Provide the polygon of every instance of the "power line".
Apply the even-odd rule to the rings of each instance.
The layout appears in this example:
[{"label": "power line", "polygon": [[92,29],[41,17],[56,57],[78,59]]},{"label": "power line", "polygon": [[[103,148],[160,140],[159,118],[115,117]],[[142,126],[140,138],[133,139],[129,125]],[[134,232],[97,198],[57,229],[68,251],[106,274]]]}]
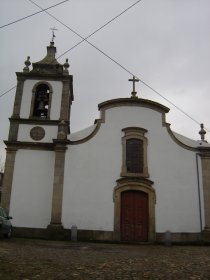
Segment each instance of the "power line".
[{"label": "power line", "polygon": [[[94,34],[116,19],[123,14],[140,2],[142,1],[140,0],[137,1],[122,12],[113,18],[89,35],[90,36],[84,37],[82,36],[77,32],[62,22],[54,16],[48,12],[46,10],[45,13],[46,13],[51,17],[61,24],[67,28],[72,32],[82,39],[82,40],[68,50],[66,51],[58,57],[56,58],[59,58],[71,50],[76,47],[84,41],[90,45],[117,65],[131,75],[136,77],[147,87],[154,92],[160,96],[170,104],[173,106],[182,113],[196,123],[200,125],[200,123],[171,101],[165,97],[160,93],[148,84],[141,79],[139,78],[135,75],[129,70],[121,64],[107,54],[103,51],[87,40],[89,38]],[[29,1],[38,7],[43,10],[42,7],[41,7],[32,0],[27,0]],[[208,132],[210,131],[205,127]]]},{"label": "power line", "polygon": [[29,15],[21,18],[12,22],[8,23],[4,25],[0,26],[0,29],[4,28],[11,25],[26,19],[38,14],[43,12],[47,10],[62,4],[70,0],[65,0],[63,1],[62,1],[58,3],[47,8],[43,9],[42,10]]},{"label": "power line", "polygon": [[[29,1],[35,5],[42,10],[39,12],[45,12],[67,28],[81,38],[82,38],[82,40],[66,51],[59,56],[58,55],[57,59],[61,57],[76,47],[83,42],[87,40],[86,39],[91,37],[92,36],[97,32],[103,28],[116,19],[127,11],[139,2],[142,0],[140,0],[138,1],[133,4],[116,16],[110,20],[106,23],[101,26],[85,38],[84,38],[81,36],[76,32],[66,25],[59,20],[55,17],[46,11],[46,10],[50,8],[49,6],[47,9],[44,9],[31,0],[27,0]],[[17,87],[15,86],[13,87],[7,91],[0,95],[0,98],[15,88]],[[96,48],[93,44],[90,43],[92,46]],[[97,48],[98,50],[98,51],[102,52],[101,50]],[[104,55],[106,55],[105,52]],[[116,60],[115,63],[117,63]],[[65,2],[67,1],[62,1]],[[66,0],[68,1],[70,0]],[[60,3],[62,3],[61,1]]]},{"label": "power line", "polygon": [[63,53],[63,54],[58,57],[57,58],[57,59],[61,57],[68,52],[79,45],[80,44],[85,41],[100,52],[106,55],[105,53],[98,48],[93,44],[88,41],[87,39],[94,35],[96,33],[103,28],[108,25],[108,24],[112,22],[125,13],[136,5],[143,0],[139,0],[134,3],[120,13],[116,16],[114,17],[106,23],[104,24],[89,35],[86,37],[81,36],[80,34],[68,26],[50,13],[46,11],[44,11],[44,9],[32,0],[27,0],[39,8],[47,14],[58,22],[62,25],[68,29],[73,33],[82,39],[80,42],[79,42],[74,46],[68,50]]},{"label": "power line", "polygon": [[[41,7],[33,1],[31,0],[27,0],[29,1],[38,7],[44,12],[61,24],[67,28],[72,32],[81,38],[82,40],[66,51],[59,56],[58,55],[57,59],[61,57],[65,54],[73,49],[79,45],[84,41],[93,47],[121,68],[125,71],[131,75],[136,77],[137,78],[147,87],[154,92],[160,96],[174,107],[196,123],[200,125],[200,122],[199,122],[193,118],[183,110],[168,99],[163,96],[163,95],[148,84],[141,79],[139,78],[135,75],[129,70],[121,64],[107,54],[103,51],[87,40],[89,38],[95,34],[97,32],[119,17],[141,1],[142,0],[139,0],[127,8],[119,14],[97,29],[89,35],[86,37],[81,36],[80,34],[62,22],[54,16]],[[0,96],[1,97],[16,87],[15,85],[14,87],[9,90],[1,95]],[[210,131],[205,127],[208,132]]]},{"label": "power line", "polygon": [[14,86],[2,94],[1,93],[0,98],[2,97],[11,91],[16,88],[16,85]]},{"label": "power line", "polygon": [[[116,19],[136,4],[138,3],[134,3],[133,5],[129,7],[125,10],[107,22],[86,37],[85,38],[81,36],[73,30],[68,27],[67,28],[81,38],[83,39],[80,41],[72,47],[63,53],[59,56],[56,58],[58,59],[73,49],[79,45],[83,42],[85,41],[92,45],[95,48],[99,51],[102,51],[94,46],[94,45],[87,41],[87,39],[94,35],[95,34],[110,23]],[[141,0],[137,2],[143,1]],[[105,53],[104,54],[105,56]]]},{"label": "power line", "polygon": [[[142,83],[147,87],[157,94],[173,106],[178,110],[184,114],[186,116],[192,120],[199,125],[200,125],[200,122],[199,122],[193,118],[183,110],[174,103],[165,97],[160,93],[145,82],[136,76],[135,77],[139,79],[141,83]],[[208,132],[210,131],[205,127]]]}]

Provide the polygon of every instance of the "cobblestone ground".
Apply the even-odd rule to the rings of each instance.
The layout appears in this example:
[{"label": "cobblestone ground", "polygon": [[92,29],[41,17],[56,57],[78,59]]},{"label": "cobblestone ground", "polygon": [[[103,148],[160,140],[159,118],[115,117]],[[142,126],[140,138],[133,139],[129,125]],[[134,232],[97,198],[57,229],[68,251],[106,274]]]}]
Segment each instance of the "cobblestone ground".
[{"label": "cobblestone ground", "polygon": [[118,279],[122,280],[125,279],[168,279],[189,279],[193,280],[200,279],[210,279],[210,247],[198,246],[175,246],[167,247],[159,245],[138,245],[116,244],[86,243],[78,243],[51,241],[22,239],[12,239],[10,240],[0,239],[0,279],[5,280],[31,280],[35,279],[40,280],[95,279],[93,280]]}]

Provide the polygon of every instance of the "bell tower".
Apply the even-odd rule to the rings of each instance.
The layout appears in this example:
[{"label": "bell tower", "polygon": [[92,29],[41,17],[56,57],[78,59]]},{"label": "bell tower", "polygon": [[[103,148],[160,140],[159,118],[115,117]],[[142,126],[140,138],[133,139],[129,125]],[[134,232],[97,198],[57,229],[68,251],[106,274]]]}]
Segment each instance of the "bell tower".
[{"label": "bell tower", "polygon": [[[19,129],[23,129],[22,125],[30,124],[31,125],[46,125],[55,128],[61,120],[65,121],[67,128],[67,134],[70,130],[70,110],[73,99],[73,76],[69,74],[68,70],[69,66],[68,60],[62,65],[55,59],[56,49],[52,40],[49,46],[47,46],[47,54],[45,58],[38,62],[32,63],[32,70],[30,70],[30,57],[27,58],[23,72],[17,72],[17,87],[13,112],[13,114],[10,120],[10,126],[9,141],[29,140],[29,138],[23,139],[18,139],[18,133]],[[24,130],[30,129],[31,127],[26,127],[25,125]],[[33,134],[29,136],[35,141]],[[50,137],[49,133],[44,136]],[[56,135],[50,135],[53,137]]]},{"label": "bell tower", "polygon": [[[33,141],[38,141],[45,142],[51,138],[56,138],[55,132],[60,121],[64,121],[66,126],[66,132],[70,133],[70,111],[73,98],[73,76],[69,74],[68,68],[69,68],[68,58],[63,66],[55,59],[56,49],[52,40],[49,46],[47,46],[47,54],[45,58],[38,62],[32,63],[32,70],[30,70],[30,57],[27,58],[23,72],[17,72],[17,87],[12,117],[10,119],[9,142],[20,141],[35,143]],[[38,126],[44,129],[34,129]]]},{"label": "bell tower", "polygon": [[[25,66],[22,72],[17,72],[17,85],[13,111],[10,121],[10,126],[8,140],[5,141],[7,153],[2,194],[2,205],[9,213],[12,199],[14,205],[18,205],[17,194],[15,197],[15,186],[19,185],[25,191],[22,191],[31,195],[27,188],[31,187],[32,192],[36,188],[40,188],[41,193],[45,191],[46,197],[50,197],[49,208],[51,212],[51,220],[47,224],[52,224],[61,225],[62,196],[65,154],[68,142],[67,136],[70,132],[70,112],[73,99],[73,76],[69,74],[69,65],[68,60],[62,65],[55,59],[56,51],[53,39],[47,47],[47,55],[40,61],[33,63],[31,68],[30,56],[25,62]],[[41,182],[42,186],[32,187],[33,182],[28,183],[32,177],[37,178],[42,170],[39,166],[44,165],[43,161],[51,166],[48,170],[49,176],[53,177],[48,180],[48,174],[44,177],[46,181]],[[27,166],[24,167],[24,161],[32,165],[26,172]],[[47,188],[52,190],[47,196]],[[18,206],[14,206],[13,213],[17,207]],[[35,159],[29,159],[35,155]],[[37,202],[40,195],[37,194]],[[34,161],[37,160],[36,166]]]}]

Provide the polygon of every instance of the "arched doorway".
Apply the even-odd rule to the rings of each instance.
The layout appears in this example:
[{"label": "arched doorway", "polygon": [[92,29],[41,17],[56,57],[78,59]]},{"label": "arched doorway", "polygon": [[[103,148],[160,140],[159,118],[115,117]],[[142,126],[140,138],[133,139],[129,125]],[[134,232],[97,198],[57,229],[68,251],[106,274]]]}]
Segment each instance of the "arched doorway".
[{"label": "arched doorway", "polygon": [[123,241],[136,241],[143,242],[148,241],[150,242],[155,241],[155,201],[156,203],[155,191],[152,186],[153,182],[151,180],[144,178],[122,178],[117,181],[117,185],[114,189],[113,195],[114,203],[114,240]]},{"label": "arched doorway", "polygon": [[144,192],[136,190],[129,190],[121,193],[121,212],[120,223],[121,241],[148,241],[148,194]]}]

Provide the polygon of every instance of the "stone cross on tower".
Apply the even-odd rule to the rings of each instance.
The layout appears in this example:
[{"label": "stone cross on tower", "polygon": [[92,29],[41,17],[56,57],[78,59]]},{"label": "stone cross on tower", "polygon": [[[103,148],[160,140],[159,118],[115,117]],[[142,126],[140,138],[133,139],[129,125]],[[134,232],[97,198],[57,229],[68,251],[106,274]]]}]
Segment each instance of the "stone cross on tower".
[{"label": "stone cross on tower", "polygon": [[139,82],[139,79],[134,76],[132,77],[134,78],[128,80],[133,82],[133,91],[131,93],[131,98],[139,98],[136,96],[137,92],[135,90],[135,82]]},{"label": "stone cross on tower", "polygon": [[54,38],[56,37],[54,31],[55,31],[59,30],[57,29],[54,27],[49,29],[52,30],[52,37],[51,42],[54,42]]}]

